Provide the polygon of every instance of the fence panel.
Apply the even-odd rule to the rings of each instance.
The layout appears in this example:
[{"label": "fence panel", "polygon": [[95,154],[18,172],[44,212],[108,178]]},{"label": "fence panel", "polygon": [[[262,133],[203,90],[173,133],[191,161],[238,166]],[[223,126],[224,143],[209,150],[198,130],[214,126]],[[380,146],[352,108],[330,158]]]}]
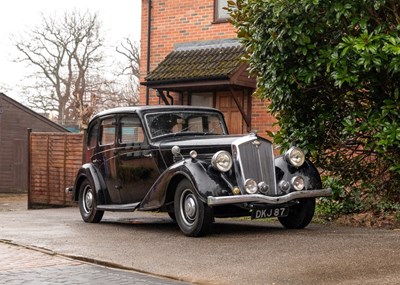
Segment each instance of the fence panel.
[{"label": "fence panel", "polygon": [[28,208],[35,208],[45,206],[68,206],[73,204],[71,200],[71,194],[65,193],[65,188],[73,185],[76,173],[82,163],[83,134],[57,133],[51,133],[35,132],[30,134],[29,153],[29,181],[28,204]]}]

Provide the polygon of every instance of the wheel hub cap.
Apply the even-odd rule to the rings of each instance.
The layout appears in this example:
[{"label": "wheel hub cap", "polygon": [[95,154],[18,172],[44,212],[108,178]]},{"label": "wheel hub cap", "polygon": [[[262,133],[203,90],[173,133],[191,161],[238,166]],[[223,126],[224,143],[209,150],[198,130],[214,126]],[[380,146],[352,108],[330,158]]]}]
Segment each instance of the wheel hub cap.
[{"label": "wheel hub cap", "polygon": [[88,210],[92,208],[93,202],[93,194],[91,192],[87,192],[85,196],[85,201],[86,207]]},{"label": "wheel hub cap", "polygon": [[184,206],[185,213],[188,218],[192,220],[193,219],[195,218],[196,214],[196,204],[194,199],[192,196],[188,196],[185,201]]}]

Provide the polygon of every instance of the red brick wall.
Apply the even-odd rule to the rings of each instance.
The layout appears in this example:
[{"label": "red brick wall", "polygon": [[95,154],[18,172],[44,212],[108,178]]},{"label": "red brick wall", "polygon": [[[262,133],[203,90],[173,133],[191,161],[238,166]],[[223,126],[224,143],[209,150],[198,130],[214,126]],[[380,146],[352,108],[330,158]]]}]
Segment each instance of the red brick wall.
[{"label": "red brick wall", "polygon": [[[173,49],[175,43],[181,43],[208,40],[236,38],[236,34],[232,25],[228,23],[213,23],[214,19],[214,0],[182,0],[178,1],[164,0],[152,0],[151,37],[151,59],[150,70],[153,70]],[[148,22],[148,0],[142,0],[141,55],[141,82],[143,81],[147,71],[147,54]],[[140,92],[141,98],[141,103],[145,103],[145,87],[142,87]],[[151,96],[150,104],[158,104],[158,98]]]},{"label": "red brick wall", "polygon": [[279,130],[279,126],[275,125],[276,121],[275,117],[270,114],[267,109],[268,105],[269,105],[268,101],[263,101],[257,98],[253,98],[252,107],[252,130],[256,130],[261,136],[268,138],[271,138],[265,133],[268,131],[275,132]]},{"label": "red brick wall", "polygon": [[[174,48],[174,44],[188,42],[236,38],[236,33],[234,27],[229,23],[214,23],[214,0],[182,0],[178,1],[164,0],[152,0],[151,21],[150,71],[154,69]],[[252,118],[253,122],[252,130],[258,129],[261,135],[265,136],[265,130],[272,130],[271,125],[275,122],[274,118],[266,113],[266,104],[258,99],[254,97],[253,102]],[[143,82],[147,72],[147,54],[148,24],[148,0],[142,0],[141,53],[141,61],[140,63],[141,75],[140,81]],[[140,92],[140,104],[146,104],[146,88],[141,85]],[[154,90],[150,90],[150,105],[159,104],[159,99],[155,94]]]}]

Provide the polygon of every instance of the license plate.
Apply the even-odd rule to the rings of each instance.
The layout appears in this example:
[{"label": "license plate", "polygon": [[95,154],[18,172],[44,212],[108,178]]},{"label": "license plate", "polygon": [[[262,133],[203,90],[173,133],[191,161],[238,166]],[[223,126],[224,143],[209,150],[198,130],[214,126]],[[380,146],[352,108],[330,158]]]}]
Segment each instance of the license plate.
[{"label": "license plate", "polygon": [[251,218],[254,219],[258,219],[274,217],[284,217],[288,215],[289,208],[285,207],[281,207],[279,208],[259,209],[253,210]]}]

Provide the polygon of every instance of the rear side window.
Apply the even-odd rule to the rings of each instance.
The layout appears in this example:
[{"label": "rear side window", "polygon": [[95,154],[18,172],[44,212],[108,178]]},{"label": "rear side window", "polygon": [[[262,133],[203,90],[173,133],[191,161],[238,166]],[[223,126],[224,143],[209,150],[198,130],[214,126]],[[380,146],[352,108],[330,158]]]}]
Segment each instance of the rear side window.
[{"label": "rear side window", "polygon": [[99,128],[99,124],[97,121],[96,123],[92,125],[88,131],[87,143],[87,147],[92,148],[96,146],[97,144]]},{"label": "rear side window", "polygon": [[125,116],[121,118],[120,123],[120,134],[119,143],[124,144],[129,144],[142,143],[144,140],[144,135],[142,126],[141,126],[139,118],[136,116]]},{"label": "rear side window", "polygon": [[115,140],[115,118],[107,118],[109,119],[104,119],[101,123],[101,135],[100,144],[103,145],[113,144]]}]

